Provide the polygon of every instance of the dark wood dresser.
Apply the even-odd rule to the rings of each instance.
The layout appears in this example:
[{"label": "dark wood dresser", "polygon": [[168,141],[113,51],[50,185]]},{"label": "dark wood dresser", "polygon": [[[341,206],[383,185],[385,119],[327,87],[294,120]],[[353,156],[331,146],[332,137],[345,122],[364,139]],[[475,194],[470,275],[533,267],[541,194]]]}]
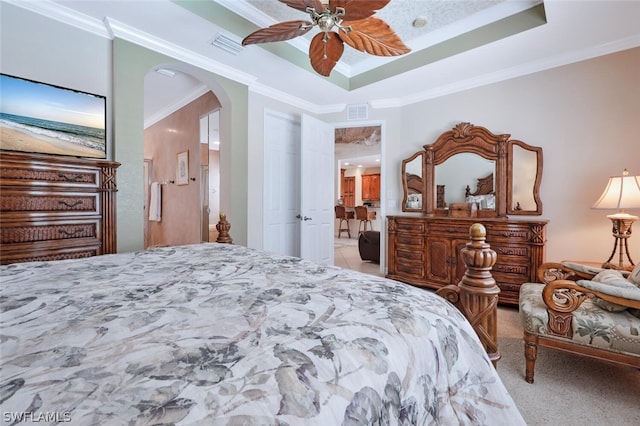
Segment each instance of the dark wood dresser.
[{"label": "dark wood dresser", "polygon": [[526,282],[537,282],[537,269],[545,261],[545,230],[547,221],[498,218],[461,218],[439,217],[388,216],[388,278],[436,290],[449,284],[458,284],[465,272],[465,265],[459,254],[469,240],[469,229],[473,223],[482,223],[486,229],[486,241],[497,254],[497,260],[492,269],[492,274],[501,290],[499,300],[500,304],[517,306],[519,294],[520,285]]},{"label": "dark wood dresser", "polygon": [[5,264],[21,262],[80,258],[116,252],[116,170],[120,163],[104,160],[82,159],[70,157],[0,151],[0,263]]}]

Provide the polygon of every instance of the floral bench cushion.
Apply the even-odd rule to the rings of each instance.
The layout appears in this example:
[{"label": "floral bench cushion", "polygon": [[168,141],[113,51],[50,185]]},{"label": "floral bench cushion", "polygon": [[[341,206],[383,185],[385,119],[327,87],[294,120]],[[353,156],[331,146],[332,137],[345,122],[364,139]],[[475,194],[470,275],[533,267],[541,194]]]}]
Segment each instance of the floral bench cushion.
[{"label": "floral bench cushion", "polygon": [[[579,344],[597,347],[604,349],[640,355],[640,319],[631,314],[628,310],[613,312],[603,309],[588,298],[573,314],[572,328],[573,334],[572,341]],[[545,284],[535,283],[526,283],[521,286],[520,292],[519,311],[524,330],[529,333],[541,335],[550,335],[547,327],[548,319],[547,307],[543,301],[542,292]]]}]

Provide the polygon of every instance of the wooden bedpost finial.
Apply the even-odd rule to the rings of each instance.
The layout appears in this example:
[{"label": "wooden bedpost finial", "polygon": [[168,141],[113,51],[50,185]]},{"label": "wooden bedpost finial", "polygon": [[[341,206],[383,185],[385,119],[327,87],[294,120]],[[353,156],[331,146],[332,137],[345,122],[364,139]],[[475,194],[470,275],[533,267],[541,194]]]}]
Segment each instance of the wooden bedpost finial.
[{"label": "wooden bedpost finial", "polygon": [[222,243],[226,243],[231,244],[233,241],[229,234],[230,227],[231,227],[230,223],[226,220],[226,214],[220,213],[219,217],[221,217],[217,225],[216,223],[216,228],[219,234],[215,242]]},{"label": "wooden bedpost finial", "polygon": [[470,236],[472,241],[482,240],[484,241],[486,237],[486,229],[482,224],[478,223],[474,223],[470,228]]},{"label": "wooden bedpost finial", "polygon": [[491,360],[495,366],[501,355],[498,350],[497,335],[497,306],[500,290],[490,271],[498,258],[496,253],[485,240],[486,236],[486,229],[482,224],[476,223],[470,227],[470,241],[460,253],[466,266],[466,271],[459,284],[461,302],[467,310],[467,316],[477,333]]},{"label": "wooden bedpost finial", "polygon": [[471,241],[459,252],[466,266],[466,272],[457,286],[451,285],[439,289],[436,293],[453,303],[471,323],[490,359],[495,366],[501,357],[497,344],[497,308],[499,289],[491,273],[491,269],[497,260],[497,254],[485,240],[486,236],[486,229],[482,224],[474,223],[469,230]]}]

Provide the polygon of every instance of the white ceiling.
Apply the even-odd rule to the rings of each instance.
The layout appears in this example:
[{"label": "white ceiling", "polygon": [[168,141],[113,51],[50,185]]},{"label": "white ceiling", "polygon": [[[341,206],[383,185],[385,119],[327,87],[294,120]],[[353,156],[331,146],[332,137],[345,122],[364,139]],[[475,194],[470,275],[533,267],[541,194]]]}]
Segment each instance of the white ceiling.
[{"label": "white ceiling", "polygon": [[[247,84],[254,91],[277,98],[317,113],[340,112],[346,105],[367,103],[374,107],[395,107],[634,47],[640,46],[640,1],[546,0],[543,5],[547,23],[493,41],[481,39],[482,34],[467,33],[479,46],[453,54],[441,52],[436,60],[422,57],[421,53],[471,30],[520,12],[539,3],[535,0],[394,0],[375,15],[387,22],[413,50],[409,55],[395,58],[397,64],[410,68],[423,61],[423,65],[413,69],[384,71],[389,59],[360,54],[349,47],[329,79],[318,75],[305,63],[296,63],[296,53],[306,59],[306,40],[301,37],[292,41],[248,46],[235,55],[211,45],[212,39],[219,33],[239,42],[254,29],[287,19],[306,19],[306,15],[274,0],[84,0],[2,0],[106,37],[119,37],[164,53],[177,59]],[[151,72],[144,84],[148,87],[145,111],[147,121],[154,121],[170,108],[202,93],[206,89],[196,80],[179,72],[172,78]],[[367,74],[390,74],[387,78],[349,90],[344,86]],[[416,17],[426,17],[427,25],[421,29],[412,28],[411,23]],[[285,51],[274,55],[268,49]]]}]

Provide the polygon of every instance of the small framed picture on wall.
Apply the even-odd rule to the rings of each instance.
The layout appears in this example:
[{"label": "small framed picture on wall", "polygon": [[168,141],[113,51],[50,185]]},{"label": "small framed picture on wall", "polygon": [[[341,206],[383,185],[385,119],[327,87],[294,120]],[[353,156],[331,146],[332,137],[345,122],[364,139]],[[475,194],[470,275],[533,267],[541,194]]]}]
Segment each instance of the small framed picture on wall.
[{"label": "small framed picture on wall", "polygon": [[177,153],[176,183],[178,185],[185,185],[189,183],[189,155],[188,151]]}]

